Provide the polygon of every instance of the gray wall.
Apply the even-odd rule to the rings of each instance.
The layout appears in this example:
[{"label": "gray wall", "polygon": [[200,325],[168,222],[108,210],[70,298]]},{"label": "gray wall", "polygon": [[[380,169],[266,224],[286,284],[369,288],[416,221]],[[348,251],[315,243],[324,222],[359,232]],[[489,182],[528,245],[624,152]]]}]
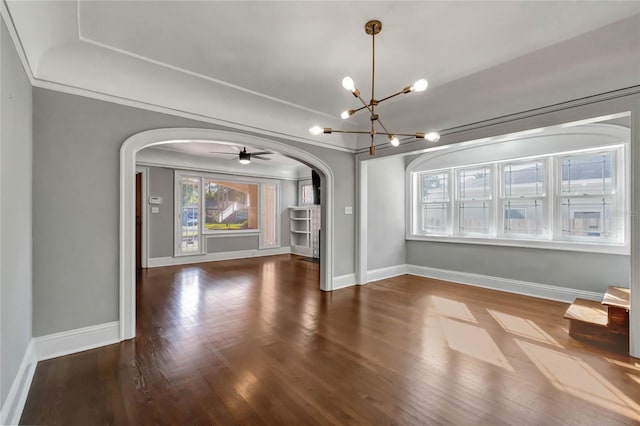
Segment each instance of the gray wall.
[{"label": "gray wall", "polygon": [[148,197],[153,196],[162,197],[162,203],[159,207],[159,213],[151,213],[149,205],[145,203],[142,204],[147,207],[148,228],[149,232],[148,239],[149,243],[148,252],[148,258],[170,257],[173,256],[174,228],[174,173],[173,169],[158,167],[149,167],[148,180]]},{"label": "gray wall", "polygon": [[630,258],[627,256],[565,251],[466,244],[414,241],[407,241],[407,263],[417,265],[455,271],[471,273],[591,291],[604,292],[609,285],[629,286]]},{"label": "gray wall", "polygon": [[[34,210],[33,224],[37,242],[34,246],[33,291],[33,335],[38,336],[117,320],[119,301],[118,291],[119,151],[122,144],[128,137],[145,130],[173,127],[203,127],[230,130],[204,123],[77,96],[36,88],[33,92],[34,170]],[[335,249],[334,276],[353,273],[355,268],[354,240],[355,224],[353,215],[344,215],[344,206],[352,206],[354,198],[354,155],[305,144],[304,149],[326,162],[334,172],[336,181],[334,219]],[[301,147],[300,143],[277,138],[280,142]]]},{"label": "gray wall", "polygon": [[[505,247],[489,245],[418,241],[407,241],[407,263],[416,265],[504,278],[598,292],[604,292],[609,285],[629,286],[630,256],[621,255],[516,247]],[[508,141],[484,146],[447,150],[423,156],[422,164],[425,170],[456,166],[467,163],[471,157],[474,162],[488,161],[576,149],[611,143],[603,134],[588,138],[588,133],[582,134],[576,133],[580,128],[576,127],[567,138],[546,138],[534,136],[521,140]],[[406,165],[420,156],[408,156],[405,160]]]},{"label": "gray wall", "polygon": [[[149,173],[148,178],[149,196],[154,196],[162,197],[162,203],[159,207],[159,213],[151,213],[148,205],[149,231],[149,258],[166,257],[172,257],[174,253],[174,169],[159,167],[148,167]],[[290,246],[290,232],[288,206],[294,205],[297,198],[297,181],[283,180],[278,180],[280,184],[281,246]],[[257,235],[247,236],[216,238],[206,238],[207,253],[216,253],[246,250],[254,250],[259,248],[259,240]],[[215,174],[215,169],[210,172]]]},{"label": "gray wall", "polygon": [[367,247],[367,269],[372,270],[406,263],[405,218],[405,173],[404,158],[399,156],[380,159],[367,162]]},{"label": "gray wall", "polygon": [[[0,288],[0,340],[0,406],[4,404],[19,367],[32,336],[32,141],[32,89],[4,22],[1,23],[1,57],[0,154],[0,237],[1,241]],[[16,407],[9,407],[9,416]]]}]

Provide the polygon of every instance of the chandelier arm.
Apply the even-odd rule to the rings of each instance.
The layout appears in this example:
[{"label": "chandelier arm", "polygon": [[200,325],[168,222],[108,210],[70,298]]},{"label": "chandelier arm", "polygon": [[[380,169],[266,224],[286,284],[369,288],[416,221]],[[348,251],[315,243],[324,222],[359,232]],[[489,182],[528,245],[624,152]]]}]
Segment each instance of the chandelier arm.
[{"label": "chandelier arm", "polygon": [[[372,69],[371,90],[371,99],[375,99],[375,36],[376,32],[372,31]],[[373,110],[372,113],[373,115]]]},{"label": "chandelier arm", "polygon": [[359,131],[345,130],[331,129],[331,132],[334,133],[339,133],[358,134],[369,134],[372,132],[368,131]]},{"label": "chandelier arm", "polygon": [[381,121],[379,117],[376,121],[377,121],[384,131],[386,133],[379,133],[382,134],[390,135],[394,135],[396,134],[391,134],[384,125]]},{"label": "chandelier arm", "polygon": [[403,94],[408,93],[408,92],[403,89],[403,90],[386,97],[379,100],[377,100],[378,105],[379,104],[382,103],[382,102]]},{"label": "chandelier arm", "polygon": [[374,114],[373,106],[371,104],[367,104],[362,97],[358,95],[357,97],[362,103],[363,105],[364,106],[355,111],[361,110],[359,109],[367,108],[370,113],[373,114]]}]

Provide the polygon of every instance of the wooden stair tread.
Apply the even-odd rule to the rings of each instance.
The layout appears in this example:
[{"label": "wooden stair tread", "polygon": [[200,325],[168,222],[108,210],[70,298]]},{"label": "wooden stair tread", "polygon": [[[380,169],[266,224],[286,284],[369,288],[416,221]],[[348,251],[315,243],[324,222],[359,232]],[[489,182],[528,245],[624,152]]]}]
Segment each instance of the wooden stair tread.
[{"label": "wooden stair tread", "polygon": [[575,320],[600,326],[607,327],[608,321],[607,308],[599,302],[590,300],[577,298],[571,306],[567,310],[564,316],[564,319]]},{"label": "wooden stair tread", "polygon": [[630,290],[627,288],[615,286],[609,286],[603,300],[602,305],[610,306],[624,309],[629,310],[630,302]]}]

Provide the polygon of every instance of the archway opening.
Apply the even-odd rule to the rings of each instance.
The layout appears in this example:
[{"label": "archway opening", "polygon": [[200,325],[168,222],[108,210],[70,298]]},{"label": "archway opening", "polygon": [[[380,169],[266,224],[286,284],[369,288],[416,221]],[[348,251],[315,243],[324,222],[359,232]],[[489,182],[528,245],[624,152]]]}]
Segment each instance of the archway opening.
[{"label": "archway opening", "polygon": [[321,235],[320,248],[322,261],[320,267],[320,290],[327,291],[332,290],[333,270],[333,190],[334,182],[332,170],[323,160],[305,151],[281,142],[239,133],[207,129],[176,128],[152,130],[140,133],[129,138],[122,144],[120,159],[120,272],[119,276],[120,286],[120,340],[135,338],[135,309],[136,305],[135,284],[136,280],[135,259],[135,188],[136,156],[139,151],[145,148],[169,143],[208,142],[224,141],[239,144],[245,144],[275,151],[297,160],[319,172],[321,179],[321,227],[323,231]]}]

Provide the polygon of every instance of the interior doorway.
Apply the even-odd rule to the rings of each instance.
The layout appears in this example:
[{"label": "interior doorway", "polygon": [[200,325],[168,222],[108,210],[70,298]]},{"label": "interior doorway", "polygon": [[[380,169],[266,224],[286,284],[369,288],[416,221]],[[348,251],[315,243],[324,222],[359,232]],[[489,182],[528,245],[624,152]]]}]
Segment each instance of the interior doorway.
[{"label": "interior doorway", "polygon": [[136,186],[135,193],[136,191],[135,212],[135,224],[136,228],[135,233],[135,266],[137,274],[142,268],[142,172],[136,172]]}]

